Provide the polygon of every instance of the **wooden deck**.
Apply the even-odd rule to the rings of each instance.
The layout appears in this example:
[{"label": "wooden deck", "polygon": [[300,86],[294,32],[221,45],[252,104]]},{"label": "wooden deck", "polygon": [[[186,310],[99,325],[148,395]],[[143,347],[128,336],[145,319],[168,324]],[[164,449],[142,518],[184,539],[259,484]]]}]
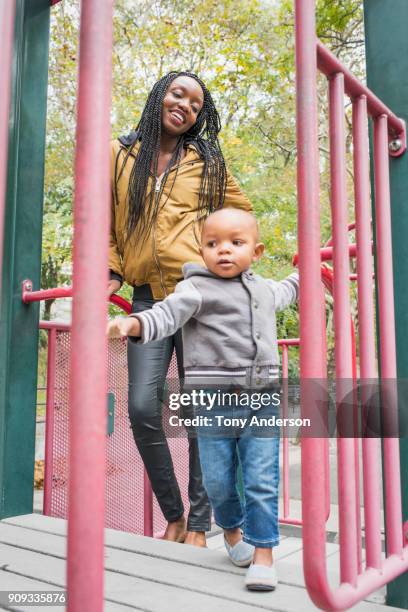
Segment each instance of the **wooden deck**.
[{"label": "wooden deck", "polygon": [[[141,610],[155,612],[189,611],[200,612],[244,612],[266,610],[306,612],[317,609],[311,602],[304,587],[302,571],[302,539],[287,535],[283,526],[281,544],[274,550],[280,582],[276,591],[271,593],[250,593],[243,586],[244,571],[231,565],[224,550],[221,533],[209,536],[207,550],[148,538],[106,529],[105,580],[105,611]],[[0,590],[63,590],[65,583],[66,535],[66,520],[31,514],[0,521]],[[384,589],[353,608],[359,612],[390,612],[400,609],[382,605],[384,598]],[[335,587],[338,583],[338,544],[327,543],[329,579]],[[33,606],[16,606],[6,609],[34,611],[41,608]],[[46,610],[62,611],[62,607],[47,606]],[[88,612],[84,603],[84,612]]]}]

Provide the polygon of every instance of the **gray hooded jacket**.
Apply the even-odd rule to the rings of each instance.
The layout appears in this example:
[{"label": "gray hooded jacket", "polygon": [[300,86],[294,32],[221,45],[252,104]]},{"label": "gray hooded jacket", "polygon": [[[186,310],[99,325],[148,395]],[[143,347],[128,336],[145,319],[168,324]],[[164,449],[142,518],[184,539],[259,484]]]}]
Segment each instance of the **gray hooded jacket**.
[{"label": "gray hooded jacket", "polygon": [[184,280],[178,283],[175,292],[149,310],[134,314],[141,322],[142,336],[136,342],[145,343],[161,339],[173,334],[182,326],[185,379],[186,384],[237,384],[254,387],[259,387],[279,376],[279,361],[275,311],[284,309],[296,300],[298,292],[298,276],[297,271],[280,282],[260,277],[249,270],[232,279],[226,279],[218,276],[198,264],[190,263],[183,266]]}]

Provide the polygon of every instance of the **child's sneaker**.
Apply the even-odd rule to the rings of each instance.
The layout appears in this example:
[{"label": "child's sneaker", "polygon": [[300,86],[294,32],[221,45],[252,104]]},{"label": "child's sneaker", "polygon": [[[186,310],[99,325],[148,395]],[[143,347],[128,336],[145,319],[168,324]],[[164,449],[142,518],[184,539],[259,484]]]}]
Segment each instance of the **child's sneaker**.
[{"label": "child's sneaker", "polygon": [[251,564],[247,571],[245,579],[245,584],[248,590],[265,591],[274,591],[278,583],[277,572],[276,574],[275,563],[272,566],[256,565]]},{"label": "child's sneaker", "polygon": [[251,563],[253,558],[254,550],[254,546],[247,543],[242,540],[233,546],[229,544],[224,535],[224,544],[227,551],[229,557],[233,564],[239,567],[248,567]]}]

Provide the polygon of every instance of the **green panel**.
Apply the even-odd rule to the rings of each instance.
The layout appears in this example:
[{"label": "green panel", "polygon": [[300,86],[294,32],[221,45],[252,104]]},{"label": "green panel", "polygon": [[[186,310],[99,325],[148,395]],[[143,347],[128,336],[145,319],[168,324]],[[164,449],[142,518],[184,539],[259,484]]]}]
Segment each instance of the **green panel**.
[{"label": "green panel", "polygon": [[[368,86],[399,116],[408,121],[408,2],[404,0],[365,0],[364,5],[366,36],[367,78]],[[408,229],[408,208],[407,204],[408,184],[408,152],[400,158],[391,158],[390,166],[392,213],[393,255],[398,379],[408,379]],[[408,609],[408,572],[388,585],[387,590],[387,604]],[[404,520],[408,519],[408,442],[406,438],[400,440],[401,455],[400,453]],[[400,400],[400,410],[406,422],[408,406]]]},{"label": "green panel", "polygon": [[21,301],[21,283],[24,278],[31,278],[35,288],[39,287],[40,278],[46,110],[50,1],[46,0],[17,0],[13,62],[12,93],[9,139],[8,183],[5,228],[5,244],[2,275],[2,301],[0,305],[0,455],[0,518],[32,512],[35,435],[35,418],[38,340],[38,305],[23,305]]},{"label": "green panel", "polygon": [[114,431],[114,415],[115,401],[115,397],[114,393],[110,392],[107,397],[108,401],[107,406],[108,411],[107,428],[107,435],[111,435]]}]

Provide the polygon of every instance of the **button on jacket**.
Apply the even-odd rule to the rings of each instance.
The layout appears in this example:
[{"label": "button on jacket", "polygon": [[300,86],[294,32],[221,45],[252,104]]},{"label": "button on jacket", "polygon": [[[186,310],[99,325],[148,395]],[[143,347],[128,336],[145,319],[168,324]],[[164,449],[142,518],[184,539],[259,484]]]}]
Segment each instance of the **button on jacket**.
[{"label": "button on jacket", "polygon": [[208,382],[231,383],[258,386],[278,377],[279,363],[275,312],[285,308],[297,299],[298,289],[298,276],[297,271],[280,282],[260,277],[249,270],[234,278],[225,279],[214,274],[204,267],[192,262],[183,266],[184,280],[177,285],[175,292],[162,302],[155,304],[153,308],[134,315],[140,320],[142,328],[141,339],[133,341],[144,343],[160,339],[173,334],[182,326],[185,375],[186,382],[193,384]]},{"label": "button on jacket", "polygon": [[[109,267],[114,276],[134,286],[149,284],[154,298],[158,300],[173,292],[177,282],[183,279],[181,269],[183,264],[188,261],[202,263],[198,241],[200,232],[198,214],[198,205],[200,182],[203,169],[203,162],[193,145],[188,145],[186,154],[177,167],[171,169],[162,193],[158,189],[157,193],[160,198],[158,215],[151,233],[137,245],[133,239],[126,240],[126,230],[128,211],[127,193],[130,175],[133,166],[138,145],[136,145],[123,164],[132,141],[128,137],[112,141],[111,150],[112,202]],[[251,205],[234,178],[227,172],[227,183],[224,203],[224,207],[235,207],[250,211]],[[156,187],[150,178],[147,192]],[[177,179],[172,183],[177,169]]]}]

